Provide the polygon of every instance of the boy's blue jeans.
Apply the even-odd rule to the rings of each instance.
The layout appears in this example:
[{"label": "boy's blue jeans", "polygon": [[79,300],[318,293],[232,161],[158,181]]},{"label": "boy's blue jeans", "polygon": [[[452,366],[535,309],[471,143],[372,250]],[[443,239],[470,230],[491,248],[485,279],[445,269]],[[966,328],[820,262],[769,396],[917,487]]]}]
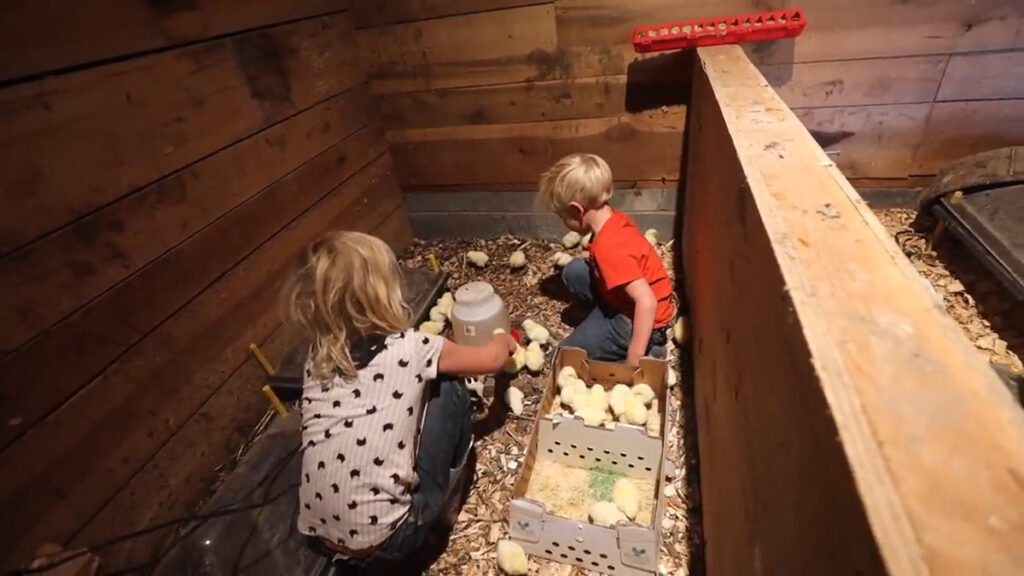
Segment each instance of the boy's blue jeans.
[{"label": "boy's blue jeans", "polygon": [[[612,308],[606,303],[599,301],[594,290],[590,264],[580,259],[574,259],[562,270],[562,277],[567,289],[582,301],[595,305],[588,315],[560,345],[582,348],[587,351],[588,357],[593,359],[620,362],[625,360],[632,336],[633,325],[628,316]],[[645,355],[663,359],[666,355],[667,329],[663,327],[653,330]]]}]

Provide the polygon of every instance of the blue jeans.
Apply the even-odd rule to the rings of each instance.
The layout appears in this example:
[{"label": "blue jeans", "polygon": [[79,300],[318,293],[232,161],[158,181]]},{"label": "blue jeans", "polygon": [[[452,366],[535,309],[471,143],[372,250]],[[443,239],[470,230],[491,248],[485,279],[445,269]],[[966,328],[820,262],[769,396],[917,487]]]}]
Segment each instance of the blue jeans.
[{"label": "blue jeans", "polygon": [[[560,345],[582,348],[587,351],[588,357],[593,359],[620,362],[626,359],[634,325],[628,316],[614,309],[607,303],[599,301],[594,290],[592,273],[589,263],[580,259],[574,259],[562,270],[562,278],[568,290],[581,300],[595,306],[588,315]],[[645,355],[663,359],[666,355],[667,329],[663,327],[653,330]]]},{"label": "blue jeans", "polygon": [[365,575],[393,572],[388,566],[400,563],[422,547],[430,533],[438,529],[436,523],[450,493],[465,465],[472,437],[470,427],[472,416],[469,394],[461,379],[441,376],[431,384],[415,465],[418,483],[412,494],[409,516],[381,546],[369,558],[341,560],[347,574]]}]

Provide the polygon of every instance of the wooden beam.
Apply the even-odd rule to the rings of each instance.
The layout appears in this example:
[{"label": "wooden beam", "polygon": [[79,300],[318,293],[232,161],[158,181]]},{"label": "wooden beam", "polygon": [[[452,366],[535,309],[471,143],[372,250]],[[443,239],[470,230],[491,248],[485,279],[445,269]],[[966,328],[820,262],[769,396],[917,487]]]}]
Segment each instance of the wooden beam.
[{"label": "wooden beam", "polygon": [[6,3],[0,25],[0,80],[32,75],[115,57],[200,41],[212,37],[328,13],[346,8],[347,0],[306,0],[301,3],[278,0],[251,0],[242,11],[234,0],[204,0],[200,2],[156,2],[144,0],[105,0],[101,7],[67,0],[29,0]]},{"label": "wooden beam", "polygon": [[612,118],[437,128],[389,133],[392,143],[391,148],[403,187],[414,187],[424,185],[521,183],[525,175],[540,174],[559,158],[567,154],[584,150],[601,155],[610,163],[616,179],[631,180],[678,179],[684,117],[682,106],[667,110]]},{"label": "wooden beam", "polygon": [[152,457],[180,426],[199,408],[248,357],[247,343],[264,339],[280,321],[275,299],[280,281],[290,269],[299,250],[329,229],[361,226],[370,231],[401,205],[401,198],[386,155],[333,190],[235,266],[119,358],[104,373],[38,426],[0,453],[0,467],[20,473],[0,475],[0,504],[6,519],[0,527],[0,565],[26,561],[42,541],[64,542],[83,527]]},{"label": "wooden beam", "polygon": [[353,46],[350,21],[344,14],[290,24],[58,76],[54,76],[0,90],[0,198],[0,255],[5,253],[175,171],[361,82],[364,74]]},{"label": "wooden beam", "polygon": [[1024,414],[862,200],[737,46],[699,49],[701,63],[692,100],[683,256],[694,326],[695,375],[707,568],[710,574],[868,574],[1014,574],[1024,562]]},{"label": "wooden beam", "polygon": [[356,27],[363,28],[449,16],[491,11],[519,7],[543,4],[551,4],[551,0],[375,0],[360,0],[353,5],[353,14]]}]

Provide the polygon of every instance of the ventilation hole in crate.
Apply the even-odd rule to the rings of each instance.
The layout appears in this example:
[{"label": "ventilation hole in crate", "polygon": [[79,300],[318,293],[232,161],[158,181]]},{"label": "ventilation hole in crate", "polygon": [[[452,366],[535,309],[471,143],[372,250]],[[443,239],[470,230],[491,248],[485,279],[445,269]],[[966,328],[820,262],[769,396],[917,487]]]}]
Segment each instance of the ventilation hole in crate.
[{"label": "ventilation hole in crate", "polygon": [[587,549],[584,549],[583,552],[586,555],[591,555],[591,551]]},{"label": "ventilation hole in crate", "polygon": [[620,453],[620,457],[625,458],[628,456],[624,453]]},{"label": "ventilation hole in crate", "polygon": [[547,449],[547,451],[549,454],[554,452],[553,449],[549,449],[551,448]]},{"label": "ventilation hole in crate", "polygon": [[599,463],[602,461],[601,458],[597,457],[595,457],[595,461]]},{"label": "ventilation hole in crate", "polygon": [[573,449],[577,449],[578,447],[578,446],[574,444],[570,444],[570,447]]},{"label": "ventilation hole in crate", "polygon": [[551,555],[553,554],[552,550],[548,549],[545,549],[544,551],[546,555]]},{"label": "ventilation hole in crate", "polygon": [[591,562],[591,566],[597,568],[595,567],[599,567],[599,563],[595,561],[593,562]]},{"label": "ventilation hole in crate", "polygon": [[637,458],[639,461],[643,461],[644,459],[644,457],[642,456],[637,456]]},{"label": "ventilation hole in crate", "polygon": [[562,559],[566,559],[569,557],[565,554],[563,553],[559,555]]},{"label": "ventilation hole in crate", "polygon": [[582,454],[579,454],[578,456],[580,460],[585,459],[585,456]]},{"label": "ventilation hole in crate", "polygon": [[556,541],[554,542],[552,542],[552,546],[556,548],[557,548],[561,545]]},{"label": "ventilation hole in crate", "polygon": [[561,442],[559,441],[555,441],[554,444],[558,446],[561,446]]},{"label": "ventilation hole in crate", "polygon": [[611,461],[612,465],[618,465],[618,461],[614,460]]},{"label": "ventilation hole in crate", "polygon": [[563,456],[568,457],[569,455],[569,453],[567,452],[563,452]]},{"label": "ventilation hole in crate", "polygon": [[608,565],[607,568],[610,571],[615,571],[615,567],[612,565]]},{"label": "ventilation hole in crate", "polygon": [[610,451],[606,450],[605,450],[602,452],[606,455],[610,455]]},{"label": "ventilation hole in crate", "polygon": [[581,564],[584,562],[582,558],[578,557],[575,557],[575,561],[580,564]]},{"label": "ventilation hole in crate", "polygon": [[599,558],[603,559],[607,559],[608,558],[607,554],[601,553],[599,554]]},{"label": "ventilation hole in crate", "polygon": [[593,448],[588,446],[587,449],[588,452],[592,452],[593,450]]},{"label": "ventilation hole in crate", "polygon": [[576,550],[573,545],[569,545],[568,547],[567,545],[567,549],[571,551],[575,551]]},{"label": "ventilation hole in crate", "polygon": [[635,468],[634,464],[630,463],[628,464],[628,468],[632,469]]},{"label": "ventilation hole in crate", "polygon": [[652,471],[652,468],[648,466],[649,467],[645,467],[645,471],[650,472]]}]

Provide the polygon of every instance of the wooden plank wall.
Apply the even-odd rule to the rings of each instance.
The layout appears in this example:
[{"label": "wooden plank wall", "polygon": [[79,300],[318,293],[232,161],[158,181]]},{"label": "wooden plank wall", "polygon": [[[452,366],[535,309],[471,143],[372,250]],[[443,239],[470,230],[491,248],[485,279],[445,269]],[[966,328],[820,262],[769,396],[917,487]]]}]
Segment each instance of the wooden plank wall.
[{"label": "wooden plank wall", "polygon": [[804,9],[810,25],[801,38],[746,48],[763,73],[850,177],[861,179],[900,179],[931,173],[962,154],[1019,141],[1024,131],[1024,3],[1001,0],[910,2],[903,0],[771,0],[558,0],[551,2],[523,0],[365,0],[353,9],[368,60],[373,90],[378,96],[403,188],[411,192],[444,189],[534,189],[536,175],[562,153],[587,149],[607,156],[621,186],[672,188],[678,178],[689,71],[687,55],[667,53],[638,58],[628,42],[635,25],[794,6]]},{"label": "wooden plank wall", "polygon": [[[248,343],[261,343],[272,358],[279,358],[289,343],[278,329],[277,288],[301,248],[329,229],[346,228],[376,233],[398,249],[412,234],[358,50],[347,2],[336,0],[256,0],[245,5],[219,0],[179,3],[115,0],[92,12],[64,0],[12,3],[0,21],[0,191],[4,208],[0,213],[0,440],[0,565],[6,569],[25,561],[44,542],[85,545],[188,513],[209,488],[217,467],[234,453],[266,409],[260,372],[248,357]],[[147,562],[164,533],[104,551],[107,564],[116,568]]]},{"label": "wooden plank wall", "polygon": [[707,573],[712,575],[875,574],[1017,574],[1024,563],[1024,413],[867,206],[737,46],[701,48],[692,106],[683,247],[694,332],[695,412],[698,431]]}]

